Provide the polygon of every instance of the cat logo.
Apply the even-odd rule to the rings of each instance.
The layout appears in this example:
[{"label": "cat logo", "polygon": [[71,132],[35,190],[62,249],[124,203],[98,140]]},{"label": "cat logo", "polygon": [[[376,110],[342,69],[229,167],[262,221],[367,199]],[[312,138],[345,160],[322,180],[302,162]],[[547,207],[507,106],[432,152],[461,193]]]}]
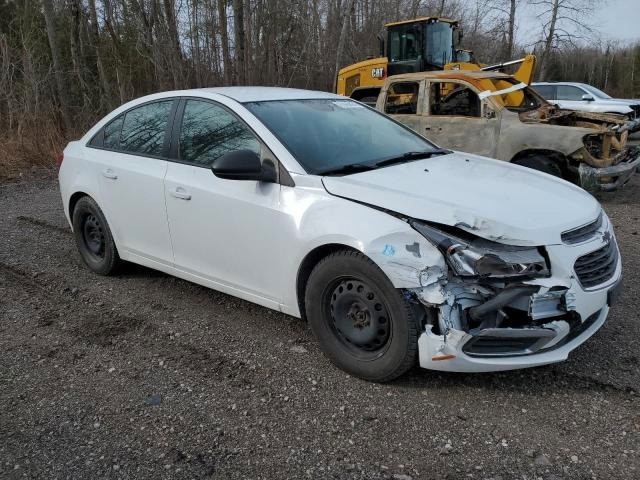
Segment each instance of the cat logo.
[{"label": "cat logo", "polygon": [[373,68],[371,74],[372,78],[380,78],[378,79],[384,78],[384,68],[382,67],[375,67],[377,68]]}]

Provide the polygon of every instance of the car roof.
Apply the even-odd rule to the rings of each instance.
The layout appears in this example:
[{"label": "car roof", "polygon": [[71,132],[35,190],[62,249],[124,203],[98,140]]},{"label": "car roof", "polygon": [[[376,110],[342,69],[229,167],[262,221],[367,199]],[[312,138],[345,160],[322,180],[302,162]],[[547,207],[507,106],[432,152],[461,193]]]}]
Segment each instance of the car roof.
[{"label": "car roof", "polygon": [[202,88],[189,91],[195,93],[201,92],[204,93],[223,95],[241,103],[257,101],[291,100],[302,99],[345,99],[345,97],[326,92],[291,88],[277,87],[236,86],[226,87]]},{"label": "car roof", "polygon": [[552,81],[546,81],[542,82],[533,82],[532,84],[533,86],[538,85],[565,85],[583,87],[589,87],[589,85],[584,83],[576,82],[553,81]]}]

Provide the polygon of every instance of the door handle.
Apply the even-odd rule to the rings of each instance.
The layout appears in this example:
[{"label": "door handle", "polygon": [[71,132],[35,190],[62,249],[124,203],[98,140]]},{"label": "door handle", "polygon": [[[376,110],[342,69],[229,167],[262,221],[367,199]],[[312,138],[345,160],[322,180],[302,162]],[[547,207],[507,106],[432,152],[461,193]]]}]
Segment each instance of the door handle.
[{"label": "door handle", "polygon": [[175,198],[185,200],[191,200],[191,195],[182,187],[176,187],[176,188],[169,191],[170,195],[174,197]]},{"label": "door handle", "polygon": [[427,126],[429,127],[425,127],[426,132],[427,131],[430,131],[431,129],[431,127]]},{"label": "door handle", "polygon": [[102,174],[105,178],[112,179],[114,180],[118,178],[117,174],[111,169],[105,169],[107,170],[103,170]]}]

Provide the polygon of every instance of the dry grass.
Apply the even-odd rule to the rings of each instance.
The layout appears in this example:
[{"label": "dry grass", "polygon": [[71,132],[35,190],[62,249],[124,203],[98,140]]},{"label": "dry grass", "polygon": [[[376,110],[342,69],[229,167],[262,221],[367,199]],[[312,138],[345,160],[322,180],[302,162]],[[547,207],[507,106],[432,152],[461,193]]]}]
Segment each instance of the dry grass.
[{"label": "dry grass", "polygon": [[57,159],[70,138],[78,138],[81,134],[81,125],[78,132],[73,132],[69,135],[65,136],[52,116],[43,113],[36,118],[22,118],[19,125],[14,129],[0,128],[0,180],[13,179],[19,177],[26,171],[34,167],[51,167],[56,165]]}]

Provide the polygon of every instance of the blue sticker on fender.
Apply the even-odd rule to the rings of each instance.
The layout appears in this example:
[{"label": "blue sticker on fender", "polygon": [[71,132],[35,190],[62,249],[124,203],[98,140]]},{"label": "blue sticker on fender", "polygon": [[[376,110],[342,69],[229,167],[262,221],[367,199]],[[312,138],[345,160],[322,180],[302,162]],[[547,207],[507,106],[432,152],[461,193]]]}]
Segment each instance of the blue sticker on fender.
[{"label": "blue sticker on fender", "polygon": [[392,245],[388,244],[386,244],[383,249],[382,254],[388,256],[394,256],[395,254],[395,249]]}]

